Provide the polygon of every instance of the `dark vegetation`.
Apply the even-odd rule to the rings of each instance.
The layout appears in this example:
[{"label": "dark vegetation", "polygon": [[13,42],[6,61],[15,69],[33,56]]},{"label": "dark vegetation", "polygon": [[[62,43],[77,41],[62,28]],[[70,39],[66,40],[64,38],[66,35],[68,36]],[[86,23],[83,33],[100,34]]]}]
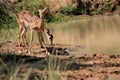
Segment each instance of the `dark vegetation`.
[{"label": "dark vegetation", "polygon": [[[0,29],[3,28],[9,28],[10,26],[12,27],[12,26],[15,25],[11,23],[14,21],[14,18],[10,15],[11,13],[10,7],[11,9],[9,2],[5,0],[6,1],[0,1]],[[7,25],[8,23],[9,25]],[[13,25],[11,26],[11,25],[11,24]]]},{"label": "dark vegetation", "polygon": [[[120,0],[72,0],[72,3],[66,6],[62,5],[57,9],[53,11],[51,7],[49,7],[53,4],[51,2],[51,5],[46,2],[43,0],[32,0],[34,1],[28,0],[0,0],[0,29],[3,28],[13,28],[17,26],[16,18],[15,17],[15,13],[19,12],[23,10],[27,10],[30,11],[38,16],[37,10],[45,7],[48,6],[49,8],[46,13],[45,16],[45,22],[49,23],[52,22],[63,22],[67,20],[66,16],[69,16],[74,15],[72,16],[78,15],[82,15],[84,14],[93,16],[91,15],[102,15],[108,12],[108,13],[112,13],[117,12],[119,15]],[[50,2],[55,1],[53,0]],[[76,4],[75,6],[73,5]],[[56,4],[57,6],[57,3]]]}]

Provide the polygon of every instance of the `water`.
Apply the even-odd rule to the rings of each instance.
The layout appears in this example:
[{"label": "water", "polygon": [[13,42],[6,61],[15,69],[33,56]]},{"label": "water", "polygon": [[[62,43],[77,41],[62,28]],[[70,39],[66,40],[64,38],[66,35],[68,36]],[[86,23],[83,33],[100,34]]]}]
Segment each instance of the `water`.
[{"label": "water", "polygon": [[[53,29],[54,40],[54,44],[60,44],[73,45],[84,46],[86,47],[82,47],[79,52],[77,52],[75,53],[79,55],[82,54],[88,54],[92,53],[93,54],[98,53],[102,53],[107,54],[105,53],[114,54],[120,54],[120,16],[105,16],[101,17],[89,17],[88,19],[76,20],[63,23],[57,24],[52,24],[46,25],[49,27]],[[0,42],[4,41],[9,40],[16,42],[18,41],[18,37],[17,39],[18,33],[18,28],[14,29],[2,30],[0,32]],[[38,40],[37,34],[35,33],[34,39],[34,43],[39,43]],[[30,37],[30,30],[28,30],[27,37],[27,41],[29,41]]]},{"label": "water", "polygon": [[76,45],[85,46],[84,48],[80,48],[82,49],[76,54],[97,53],[102,53],[107,54],[105,53],[114,54],[120,54],[120,16],[105,16],[101,17],[97,17],[93,18],[92,17],[88,19],[72,21],[61,24],[51,24],[48,26],[53,28],[54,39],[54,43],[57,44],[61,44]]}]

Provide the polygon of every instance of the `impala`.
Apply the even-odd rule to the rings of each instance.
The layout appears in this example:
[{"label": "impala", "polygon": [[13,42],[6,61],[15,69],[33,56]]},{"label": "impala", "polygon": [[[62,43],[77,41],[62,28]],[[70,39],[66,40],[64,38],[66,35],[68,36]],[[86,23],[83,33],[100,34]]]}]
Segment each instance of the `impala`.
[{"label": "impala", "polygon": [[[33,39],[34,33],[32,32],[37,32],[38,34],[39,42],[41,47],[43,47],[42,40],[44,44],[43,35],[42,37],[42,33],[43,31],[46,35],[50,44],[53,44],[53,36],[51,32],[50,33],[49,29],[47,29],[44,23],[44,12],[48,9],[46,8],[45,8],[41,10],[40,9],[38,10],[39,14],[40,17],[38,17],[30,12],[28,11],[21,11],[20,13],[16,14],[17,21],[19,26],[19,32],[18,39],[19,53],[21,53],[20,47],[21,41],[21,39],[23,43],[26,44],[26,33],[29,27],[31,31],[30,36],[30,41],[29,46],[28,53],[31,54],[31,50]],[[47,52],[45,45],[44,46],[44,47]]]}]

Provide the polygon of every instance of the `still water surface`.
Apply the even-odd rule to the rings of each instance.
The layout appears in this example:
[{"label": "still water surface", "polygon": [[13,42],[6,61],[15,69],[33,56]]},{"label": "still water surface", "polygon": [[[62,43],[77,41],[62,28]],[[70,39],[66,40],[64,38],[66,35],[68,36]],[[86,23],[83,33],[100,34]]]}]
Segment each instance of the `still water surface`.
[{"label": "still water surface", "polygon": [[82,47],[78,53],[77,51],[77,54],[94,53],[103,53],[116,54],[120,54],[120,16],[105,16],[101,17],[97,17],[93,18],[92,17],[88,19],[72,21],[61,24],[52,24],[48,26],[53,28],[54,39],[54,43],[57,44],[61,44],[76,45],[85,46],[83,49]]},{"label": "still water surface", "polygon": [[[83,54],[98,53],[102,53],[107,54],[105,53],[114,54],[120,54],[120,16],[104,16],[102,17],[91,17],[87,19],[78,20],[70,21],[65,23],[57,24],[52,24],[46,25],[49,27],[53,29],[54,41],[55,44],[63,44],[70,45],[85,46],[78,50],[80,51],[75,53],[79,55]],[[12,29],[8,31],[2,30],[0,32],[1,32],[0,37],[0,41],[10,40],[15,41],[17,42],[18,38],[17,39],[18,30],[18,26],[16,29]],[[30,38],[30,34],[29,31],[31,30],[28,30],[27,39],[28,42]],[[34,39],[34,42],[38,43],[38,42],[37,33]]]}]

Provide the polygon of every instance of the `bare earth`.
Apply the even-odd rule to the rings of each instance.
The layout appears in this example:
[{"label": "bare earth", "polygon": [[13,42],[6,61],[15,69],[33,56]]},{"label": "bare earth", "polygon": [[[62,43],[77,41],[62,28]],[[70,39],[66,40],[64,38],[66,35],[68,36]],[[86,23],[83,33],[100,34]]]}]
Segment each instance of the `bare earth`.
[{"label": "bare earth", "polygon": [[[60,72],[63,77],[68,77],[65,79],[70,80],[120,80],[120,55],[102,54],[88,54],[80,56],[79,57],[71,55],[72,54],[76,51],[77,51],[84,47],[85,46],[75,46],[65,45],[57,44],[52,46],[48,46],[47,44],[47,50],[52,54],[49,56],[47,55],[44,49],[40,49],[39,46],[39,44],[34,44],[32,50],[33,53],[30,55],[28,55],[27,50],[28,46],[21,46],[22,53],[20,55],[18,52],[18,45],[16,43],[10,41],[4,42],[0,43],[0,54],[5,56],[10,55],[15,55],[21,57],[21,58],[25,56],[29,57],[29,59],[34,59],[34,61],[32,62],[27,61],[26,64],[30,63],[30,64],[34,63],[36,59],[43,59],[47,57],[54,58],[56,58],[56,53],[58,58],[62,59],[60,60],[65,62],[69,61],[68,66],[67,64],[67,69],[63,71],[60,71]],[[44,71],[44,67],[40,68],[34,68],[33,74],[39,75],[43,73],[41,72]],[[1,75],[4,72],[0,72]],[[41,65],[43,65],[42,63]],[[25,67],[24,65],[23,67]],[[22,68],[21,70],[23,70]],[[34,80],[33,78],[32,80]],[[64,78],[63,80],[65,80]],[[44,64],[45,66],[45,63]]]}]

